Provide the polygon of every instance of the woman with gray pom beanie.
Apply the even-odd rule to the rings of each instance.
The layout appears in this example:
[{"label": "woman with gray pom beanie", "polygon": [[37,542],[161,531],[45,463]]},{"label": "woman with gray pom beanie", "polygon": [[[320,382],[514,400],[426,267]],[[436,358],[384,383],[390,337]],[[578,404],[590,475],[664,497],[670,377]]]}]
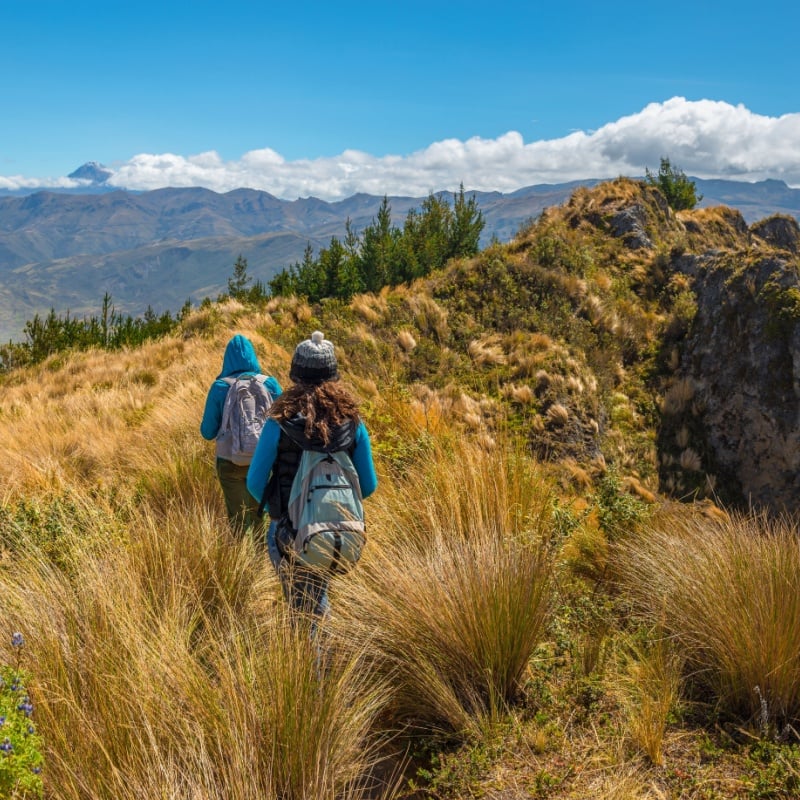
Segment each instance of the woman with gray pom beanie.
[{"label": "woman with gray pom beanie", "polygon": [[268,507],[272,522],[268,535],[268,552],[282,583],[284,594],[292,609],[319,619],[327,613],[329,574],[292,564],[290,554],[280,548],[275,534],[276,524],[288,509],[292,484],[304,450],[332,453],[347,451],[358,476],[362,498],[366,498],[376,490],[377,482],[369,435],[359,413],[357,400],[341,383],[333,344],[318,330],[309,338],[298,345],[292,358],[290,378],[294,383],[272,404],[247,475],[247,487],[252,496]]}]

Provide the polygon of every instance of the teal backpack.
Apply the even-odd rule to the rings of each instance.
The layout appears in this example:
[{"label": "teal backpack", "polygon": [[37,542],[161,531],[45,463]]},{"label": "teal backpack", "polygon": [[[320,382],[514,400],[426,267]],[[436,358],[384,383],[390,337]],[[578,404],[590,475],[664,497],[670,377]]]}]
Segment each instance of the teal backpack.
[{"label": "teal backpack", "polygon": [[303,450],[299,465],[292,484],[288,508],[288,518],[293,530],[282,533],[289,533],[288,541],[284,540],[284,552],[290,560],[303,566],[339,574],[349,571],[358,561],[366,541],[362,494],[358,476],[347,450],[329,453]]}]

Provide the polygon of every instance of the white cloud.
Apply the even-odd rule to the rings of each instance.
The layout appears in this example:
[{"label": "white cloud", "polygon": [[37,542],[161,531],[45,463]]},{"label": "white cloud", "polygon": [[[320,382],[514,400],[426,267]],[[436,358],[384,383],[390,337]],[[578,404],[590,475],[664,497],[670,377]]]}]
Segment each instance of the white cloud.
[{"label": "white cloud", "polygon": [[42,178],[29,178],[18,175],[13,176],[0,176],[0,189],[4,189],[12,191],[19,190],[50,188],[77,188],[89,185],[90,181],[72,179],[65,177],[40,179]]},{"label": "white cloud", "polygon": [[[718,177],[750,181],[779,177],[791,185],[800,185],[800,112],[773,118],[756,114],[741,105],[709,100],[691,101],[677,96],[665,102],[649,104],[641,111],[589,132],[577,131],[562,138],[525,143],[520,133],[511,131],[495,139],[442,140],[409,155],[376,157],[361,151],[347,150],[334,157],[288,161],[269,147],[248,152],[236,161],[223,161],[215,151],[189,156],[170,154],[138,154],[114,170],[109,184],[142,191],[169,186],[202,186],[221,192],[243,187],[262,189],[287,200],[312,195],[331,201],[360,193],[420,196],[439,189],[455,190],[462,181],[468,190],[497,190],[505,192],[536,183],[554,183],[583,178],[603,178],[621,175],[643,175],[646,167],[656,170],[663,155],[688,174],[700,178]],[[0,178],[0,188],[32,187],[18,178]]]}]

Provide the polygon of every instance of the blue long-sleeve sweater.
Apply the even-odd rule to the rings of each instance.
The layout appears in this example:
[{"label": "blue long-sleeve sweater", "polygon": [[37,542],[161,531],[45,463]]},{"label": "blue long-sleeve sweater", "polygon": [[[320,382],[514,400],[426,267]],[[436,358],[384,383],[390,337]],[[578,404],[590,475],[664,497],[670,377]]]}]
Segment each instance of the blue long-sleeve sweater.
[{"label": "blue long-sleeve sweater", "polygon": [[[281,429],[275,418],[268,418],[264,426],[247,475],[247,488],[253,497],[261,501],[276,460]],[[354,448],[352,452],[352,460],[359,478],[362,495],[365,499],[377,489],[377,477],[374,465],[369,434],[364,423],[360,422],[356,429]]]},{"label": "blue long-sleeve sweater", "polygon": [[[210,387],[206,400],[203,416],[200,427],[201,436],[210,441],[216,438],[221,424],[224,404],[230,385],[222,378],[235,377],[244,373],[261,374],[261,368],[252,343],[245,336],[238,334],[229,340],[224,354],[222,370]],[[283,392],[276,378],[269,376],[264,383],[273,400]]]}]

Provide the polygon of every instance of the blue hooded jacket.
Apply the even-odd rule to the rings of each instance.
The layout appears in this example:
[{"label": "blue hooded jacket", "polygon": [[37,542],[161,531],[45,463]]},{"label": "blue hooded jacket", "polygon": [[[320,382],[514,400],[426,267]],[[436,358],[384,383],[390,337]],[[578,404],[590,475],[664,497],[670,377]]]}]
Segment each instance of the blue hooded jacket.
[{"label": "blue hooded jacket", "polygon": [[[230,384],[221,379],[228,377],[236,377],[244,373],[261,374],[261,368],[254,348],[249,339],[237,333],[227,344],[224,355],[222,369],[209,390],[200,427],[201,435],[208,440],[216,439],[222,420],[222,412]],[[265,380],[265,386],[273,399],[281,394],[282,390],[276,379],[270,376]]]}]

